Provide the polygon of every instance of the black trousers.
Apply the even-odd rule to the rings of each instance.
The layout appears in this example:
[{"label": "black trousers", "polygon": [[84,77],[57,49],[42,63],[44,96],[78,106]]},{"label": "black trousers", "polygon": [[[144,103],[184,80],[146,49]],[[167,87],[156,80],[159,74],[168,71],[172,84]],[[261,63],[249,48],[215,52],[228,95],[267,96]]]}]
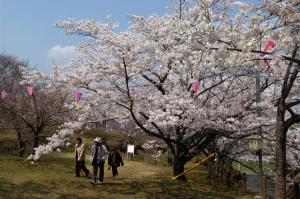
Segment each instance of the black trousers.
[{"label": "black trousers", "polygon": [[118,176],[118,171],[116,166],[112,166],[112,173],[113,177]]},{"label": "black trousers", "polygon": [[87,169],[85,165],[85,161],[81,161],[83,160],[79,161],[76,161],[76,176],[79,177],[80,175],[81,168],[85,173],[87,176],[89,174],[89,170]]},{"label": "black trousers", "polygon": [[98,167],[100,171],[99,174],[99,181],[102,182],[103,182],[104,176],[104,167],[105,161],[101,161],[98,163],[93,163],[93,175],[92,180],[95,181],[96,181],[98,171]]}]

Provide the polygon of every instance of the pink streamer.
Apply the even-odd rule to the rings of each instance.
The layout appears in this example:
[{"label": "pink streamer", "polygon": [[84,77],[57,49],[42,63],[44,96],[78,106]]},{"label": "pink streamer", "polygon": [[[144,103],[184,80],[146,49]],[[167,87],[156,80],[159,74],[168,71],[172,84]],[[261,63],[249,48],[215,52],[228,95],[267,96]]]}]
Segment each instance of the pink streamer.
[{"label": "pink streamer", "polygon": [[75,101],[78,102],[80,101],[81,97],[81,92],[80,91],[76,91],[75,94]]},{"label": "pink streamer", "polygon": [[201,81],[197,80],[196,81],[194,84],[194,92],[197,92],[199,88],[200,84],[200,82]]},{"label": "pink streamer", "polygon": [[32,96],[33,94],[33,86],[27,86],[27,91],[29,96]]},{"label": "pink streamer", "polygon": [[[270,40],[269,40],[266,45],[263,51],[263,52],[267,52],[270,48],[274,48],[276,44],[272,41]],[[268,67],[269,70],[271,67],[271,66],[268,60],[264,60],[264,62]],[[265,53],[261,53],[260,56],[263,57],[265,56]]]},{"label": "pink streamer", "polygon": [[271,66],[268,60],[264,60],[264,62],[268,67],[269,70],[271,67]]},{"label": "pink streamer", "polygon": [[271,48],[275,47],[275,43],[270,40],[269,40],[266,45],[264,49],[264,52],[266,52]]}]

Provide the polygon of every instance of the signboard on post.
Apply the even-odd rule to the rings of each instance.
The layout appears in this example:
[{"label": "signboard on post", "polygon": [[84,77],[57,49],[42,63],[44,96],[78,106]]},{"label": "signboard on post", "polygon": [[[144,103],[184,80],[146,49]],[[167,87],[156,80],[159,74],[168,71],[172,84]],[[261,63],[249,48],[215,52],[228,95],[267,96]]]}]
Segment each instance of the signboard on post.
[{"label": "signboard on post", "polygon": [[127,153],[129,154],[130,153],[134,155],[134,145],[127,145]]},{"label": "signboard on post", "polygon": [[255,150],[262,149],[263,147],[263,143],[261,138],[250,138],[249,141],[249,147],[251,150]]},{"label": "signboard on post", "polygon": [[134,145],[132,145],[128,144],[127,147],[127,159],[128,157],[131,161],[133,159],[134,153]]}]

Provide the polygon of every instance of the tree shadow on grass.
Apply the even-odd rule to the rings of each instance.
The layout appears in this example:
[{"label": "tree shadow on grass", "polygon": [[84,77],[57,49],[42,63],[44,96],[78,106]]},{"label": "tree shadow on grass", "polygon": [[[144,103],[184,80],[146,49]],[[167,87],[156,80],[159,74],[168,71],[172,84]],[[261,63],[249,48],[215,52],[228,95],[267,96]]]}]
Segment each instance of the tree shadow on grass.
[{"label": "tree shadow on grass", "polygon": [[2,178],[0,178],[0,182],[1,186],[0,187],[0,191],[1,195],[0,198],[32,198],[32,195],[36,195],[37,197],[34,198],[39,198],[38,196],[47,195],[49,192],[45,186],[34,182],[32,181],[27,181],[23,183],[19,184],[15,184],[6,180]]},{"label": "tree shadow on grass", "polygon": [[159,198],[169,199],[173,198],[180,199],[194,199],[199,198],[204,199],[208,198],[213,199],[223,199],[226,197],[231,198],[231,193],[224,190],[219,191],[212,190],[212,187],[206,187],[202,185],[198,184],[192,185],[188,183],[175,182],[169,181],[165,179],[161,180],[157,180],[158,178],[149,178],[136,181],[125,181],[116,183],[114,182],[106,182],[101,189],[109,194],[117,193],[126,196],[133,196],[139,193],[143,195],[147,198],[154,198],[161,199]]},{"label": "tree shadow on grass", "polygon": [[[76,192],[72,192],[68,193],[60,192],[59,189],[56,184],[49,185],[45,184],[37,183],[33,181],[27,181],[23,183],[17,184],[12,183],[2,178],[0,178],[0,199],[13,199],[17,198],[26,199],[35,199],[39,198],[48,199],[75,199],[84,198],[84,196],[80,195],[80,191]],[[96,197],[87,197],[92,199],[100,198],[95,196]]]},{"label": "tree shadow on grass", "polygon": [[88,192],[88,198],[125,198],[174,199],[172,198],[181,199],[195,199],[199,198],[204,199],[217,199],[232,198],[231,193],[224,190],[213,190],[212,187],[207,187],[200,185],[168,181],[167,179],[161,180],[153,177],[151,178],[143,179],[132,181],[128,181],[125,179],[106,179],[107,181],[102,185],[98,185],[94,187],[89,184],[89,180],[76,182],[72,181],[59,182],[45,181],[45,183],[37,183],[33,181],[27,181],[19,184],[15,184],[7,181],[6,179],[0,178],[0,198],[32,198],[49,198],[53,199],[58,198],[65,198],[70,199],[81,198],[85,198],[84,194]]}]

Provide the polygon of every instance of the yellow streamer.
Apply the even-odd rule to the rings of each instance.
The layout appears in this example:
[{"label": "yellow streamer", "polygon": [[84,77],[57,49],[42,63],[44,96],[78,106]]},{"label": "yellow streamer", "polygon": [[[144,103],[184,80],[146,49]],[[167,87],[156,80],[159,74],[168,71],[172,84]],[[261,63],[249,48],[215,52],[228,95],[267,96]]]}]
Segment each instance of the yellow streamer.
[{"label": "yellow streamer", "polygon": [[216,155],[217,154],[213,153],[204,158],[199,162],[194,165],[194,166],[190,168],[178,175],[172,178],[172,180],[174,180],[182,176],[195,168],[205,163],[210,159],[216,156]]},{"label": "yellow streamer", "polygon": [[75,107],[76,111],[77,110],[81,108],[81,104],[78,102],[76,102]]}]

